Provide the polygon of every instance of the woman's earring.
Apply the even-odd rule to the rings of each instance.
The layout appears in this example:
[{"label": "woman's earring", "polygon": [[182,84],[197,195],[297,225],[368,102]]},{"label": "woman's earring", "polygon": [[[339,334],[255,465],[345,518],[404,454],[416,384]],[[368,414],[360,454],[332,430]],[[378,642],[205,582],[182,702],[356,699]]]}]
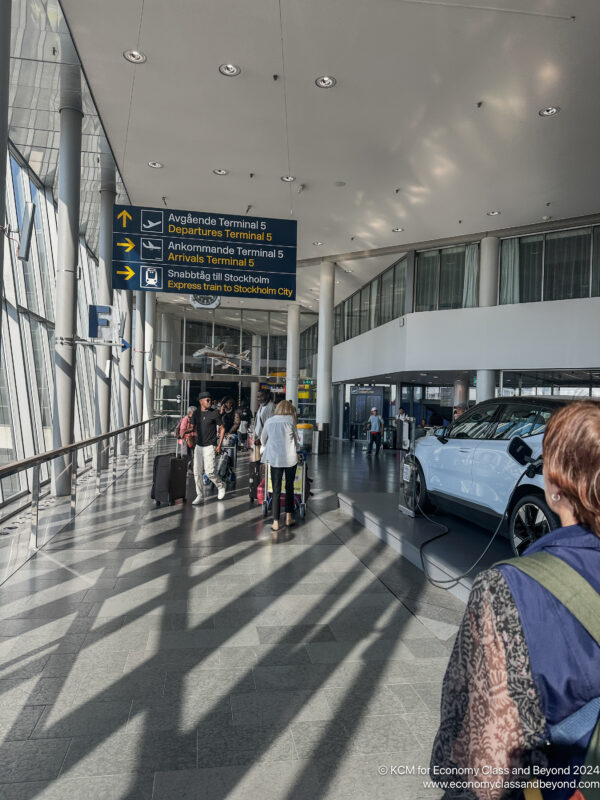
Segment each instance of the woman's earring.
[{"label": "woman's earring", "polygon": [[551,499],[555,502],[559,502],[561,498],[560,494],[556,493],[557,494],[553,493],[551,496]]}]

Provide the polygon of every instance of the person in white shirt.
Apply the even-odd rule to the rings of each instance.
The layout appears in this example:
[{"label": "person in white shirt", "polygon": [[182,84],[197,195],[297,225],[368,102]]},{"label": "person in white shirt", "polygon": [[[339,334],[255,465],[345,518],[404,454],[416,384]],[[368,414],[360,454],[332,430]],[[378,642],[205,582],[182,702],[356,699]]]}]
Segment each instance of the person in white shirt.
[{"label": "person in white shirt", "polygon": [[376,407],[371,408],[371,414],[367,422],[367,426],[369,429],[369,442],[367,451],[367,455],[372,453],[373,443],[376,447],[376,455],[378,455],[380,450],[384,431],[384,423],[383,418],[379,415]]},{"label": "person in white shirt", "polygon": [[260,439],[264,426],[269,418],[273,416],[275,412],[275,405],[273,402],[271,392],[268,390],[260,390],[257,395],[259,403],[259,407],[256,413],[255,420],[255,429],[254,431],[255,441]]},{"label": "person in white shirt", "polygon": [[298,435],[296,426],[297,422],[297,413],[293,404],[289,401],[284,400],[279,403],[274,411],[274,415],[267,419],[261,434],[261,442],[264,447],[262,460],[270,465],[273,494],[273,518],[272,531],[279,531],[280,501],[283,475],[285,474],[286,508],[286,526],[290,527],[295,524],[292,515],[294,504],[294,481],[297,463],[297,457]]}]

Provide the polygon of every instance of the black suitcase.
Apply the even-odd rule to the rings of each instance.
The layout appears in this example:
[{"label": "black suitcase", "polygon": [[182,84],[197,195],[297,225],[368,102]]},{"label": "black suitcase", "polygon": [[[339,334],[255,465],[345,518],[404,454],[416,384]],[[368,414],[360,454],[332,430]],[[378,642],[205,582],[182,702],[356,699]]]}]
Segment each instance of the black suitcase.
[{"label": "black suitcase", "polygon": [[257,490],[262,478],[262,465],[260,461],[249,462],[249,497],[251,503],[257,499]]},{"label": "black suitcase", "polygon": [[187,470],[187,458],[175,457],[171,454],[155,456],[153,467],[153,482],[151,496],[159,507],[163,503],[173,504],[176,500],[181,499],[185,502],[186,498]]}]

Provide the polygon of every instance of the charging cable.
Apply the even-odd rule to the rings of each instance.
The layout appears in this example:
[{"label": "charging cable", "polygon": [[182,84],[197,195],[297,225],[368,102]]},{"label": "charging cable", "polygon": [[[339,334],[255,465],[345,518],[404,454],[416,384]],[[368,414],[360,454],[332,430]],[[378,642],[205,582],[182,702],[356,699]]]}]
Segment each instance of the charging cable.
[{"label": "charging cable", "polygon": [[[450,533],[450,529],[445,525],[430,518],[424,511],[419,501],[415,504],[425,519],[437,526],[443,528],[443,532],[427,540],[420,545],[419,552],[422,569],[425,576],[429,583],[439,588],[450,590],[459,584],[462,579],[466,577],[475,569],[485,556],[500,531],[503,524],[508,515],[508,511],[515,493],[523,478],[527,474],[531,476],[533,470],[534,473],[541,463],[541,458],[529,463],[519,478],[512,491],[501,519],[489,542],[481,554],[468,570],[455,578],[447,580],[438,580],[433,578],[428,574],[425,563],[424,548],[431,543],[445,536]],[[416,461],[412,468],[416,469]]]}]

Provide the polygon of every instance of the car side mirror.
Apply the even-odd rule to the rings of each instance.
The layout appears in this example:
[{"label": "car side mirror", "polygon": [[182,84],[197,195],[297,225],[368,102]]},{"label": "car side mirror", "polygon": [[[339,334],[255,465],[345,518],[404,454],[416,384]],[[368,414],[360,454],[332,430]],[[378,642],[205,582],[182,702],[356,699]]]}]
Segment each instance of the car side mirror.
[{"label": "car side mirror", "polygon": [[443,428],[438,428],[433,431],[433,433],[440,442],[445,444],[448,440],[447,435],[449,428],[445,428],[441,427]]},{"label": "car side mirror", "polygon": [[532,462],[532,449],[520,437],[516,436],[511,439],[508,448],[508,453],[520,464],[524,466]]}]

